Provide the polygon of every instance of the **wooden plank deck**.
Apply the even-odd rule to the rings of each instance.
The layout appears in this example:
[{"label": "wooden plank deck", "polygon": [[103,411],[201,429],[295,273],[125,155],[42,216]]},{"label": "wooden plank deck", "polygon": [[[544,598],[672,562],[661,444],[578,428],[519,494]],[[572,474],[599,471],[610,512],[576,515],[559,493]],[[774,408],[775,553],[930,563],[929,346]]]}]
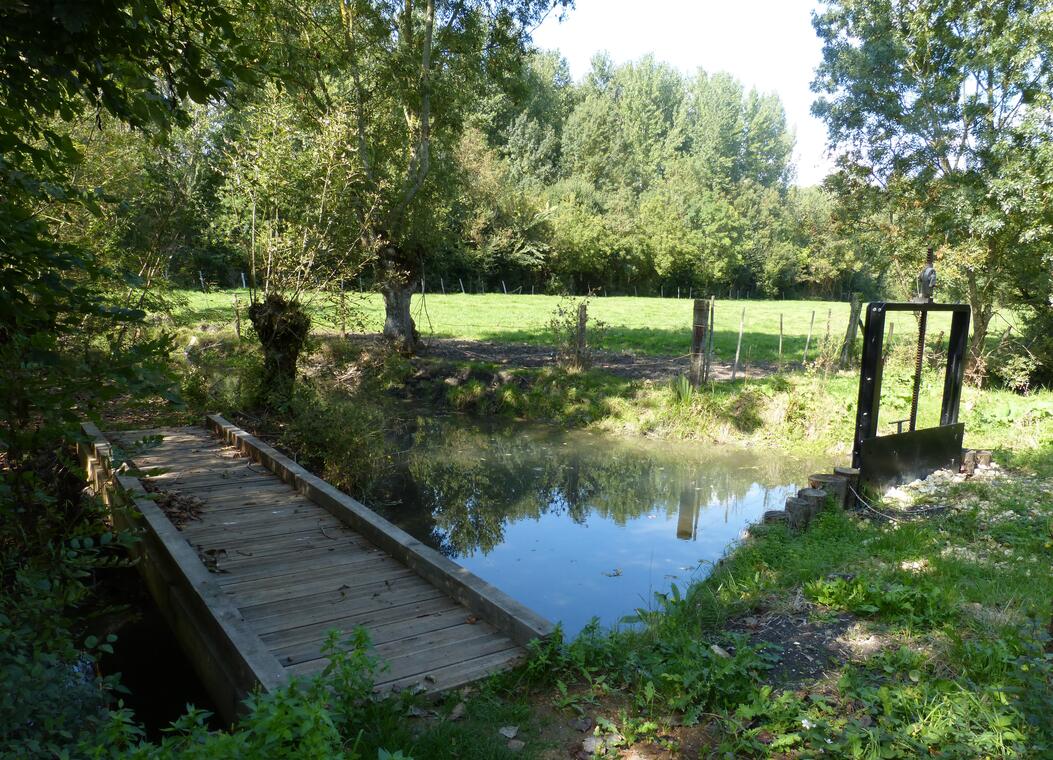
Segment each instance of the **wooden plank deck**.
[{"label": "wooden plank deck", "polygon": [[[329,631],[364,626],[370,633],[373,650],[385,665],[378,677],[378,690],[413,688],[430,692],[446,691],[513,665],[522,660],[528,640],[550,634],[550,623],[251,436],[215,415],[205,427],[190,427],[101,434],[89,424],[84,427],[94,442],[85,457],[97,488],[105,491],[110,440],[141,475],[112,477],[140,511],[151,540],[145,543],[145,562],[168,569],[148,584],[166,616],[174,593],[184,618],[198,621],[183,643],[207,685],[212,684],[222,711],[230,712],[253,684],[271,690],[291,675],[314,675],[328,663],[320,650]],[[147,492],[174,494],[177,507],[193,507],[196,514],[176,528],[157,506],[171,508],[172,497],[158,497]],[[243,666],[224,677],[214,672],[226,646]],[[217,642],[205,640],[216,631],[217,622],[224,623]],[[188,620],[169,617],[176,630]],[[143,438],[160,435],[160,439],[141,445]]]}]

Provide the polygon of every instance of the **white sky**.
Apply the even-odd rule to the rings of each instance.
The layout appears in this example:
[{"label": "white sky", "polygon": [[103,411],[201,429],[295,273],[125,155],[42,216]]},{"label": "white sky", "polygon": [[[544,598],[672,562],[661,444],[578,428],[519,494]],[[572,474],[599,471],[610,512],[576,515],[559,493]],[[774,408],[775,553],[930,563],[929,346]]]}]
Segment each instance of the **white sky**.
[{"label": "white sky", "polygon": [[796,132],[797,185],[818,184],[830,169],[831,163],[825,156],[826,127],[809,113],[814,96],[810,89],[814,69],[821,59],[821,45],[811,24],[811,10],[819,4],[812,0],[613,0],[579,0],[561,24],[553,13],[534,33],[535,43],[541,48],[558,49],[568,61],[573,76],[579,81],[589,69],[592,55],[605,49],[618,64],[650,53],[688,74],[701,67],[708,72],[728,71],[747,87],[778,94],[785,108],[789,125]]}]

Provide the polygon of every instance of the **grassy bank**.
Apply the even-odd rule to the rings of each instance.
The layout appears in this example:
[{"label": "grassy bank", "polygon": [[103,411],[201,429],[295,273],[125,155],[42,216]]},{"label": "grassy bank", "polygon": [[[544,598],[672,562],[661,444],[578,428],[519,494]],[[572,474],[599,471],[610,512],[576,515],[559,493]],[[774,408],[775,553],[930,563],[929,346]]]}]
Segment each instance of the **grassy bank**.
[{"label": "grassy bank", "polygon": [[[695,390],[682,378],[670,382],[628,381],[600,372],[570,373],[556,368],[512,371],[477,365],[452,379],[440,373],[438,396],[455,409],[482,414],[498,414],[568,426],[583,426],[619,435],[641,436],[763,448],[809,457],[826,456],[843,463],[851,452],[859,379],[852,373],[797,372],[741,381],[717,383]],[[966,424],[966,446],[1029,453],[1053,442],[1053,393],[1042,391],[1023,396],[1009,391],[964,387],[959,419]],[[909,417],[911,384],[908,371],[892,368],[887,372],[882,397],[881,434],[896,431],[895,421]],[[919,397],[919,426],[938,425],[943,379],[938,369],[926,372]]]},{"label": "grassy bank", "polygon": [[549,656],[559,674],[550,691],[552,700],[588,715],[605,747],[674,744],[690,756],[741,757],[965,758],[1048,757],[1053,750],[1051,658],[1045,651],[1053,584],[1048,568],[1053,555],[1053,482],[1015,473],[1001,473],[964,483],[947,482],[914,494],[925,513],[912,519],[888,505],[878,505],[897,522],[830,510],[805,535],[790,535],[784,527],[759,529],[701,584],[658,598],[652,610],[641,611],[642,631],[605,637],[586,637]]}]

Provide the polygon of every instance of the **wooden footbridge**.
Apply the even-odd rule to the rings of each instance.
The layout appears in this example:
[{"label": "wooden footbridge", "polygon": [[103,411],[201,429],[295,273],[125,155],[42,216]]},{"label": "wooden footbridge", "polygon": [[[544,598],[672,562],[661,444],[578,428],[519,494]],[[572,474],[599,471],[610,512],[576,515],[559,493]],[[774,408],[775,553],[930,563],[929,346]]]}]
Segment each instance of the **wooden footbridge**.
[{"label": "wooden footbridge", "polygon": [[552,624],[244,431],[215,414],[202,426],[103,433],[89,423],[80,454],[93,486],[111,507],[117,527],[135,529],[142,538],[133,548],[148,587],[224,717],[232,720],[252,689],[273,690],[292,676],[311,676],[326,667],[322,646],[330,630],[348,631],[361,625],[369,631],[374,653],[384,664],[376,687],[382,691],[410,689],[438,694],[516,664],[525,653],[525,643],[552,633]]}]

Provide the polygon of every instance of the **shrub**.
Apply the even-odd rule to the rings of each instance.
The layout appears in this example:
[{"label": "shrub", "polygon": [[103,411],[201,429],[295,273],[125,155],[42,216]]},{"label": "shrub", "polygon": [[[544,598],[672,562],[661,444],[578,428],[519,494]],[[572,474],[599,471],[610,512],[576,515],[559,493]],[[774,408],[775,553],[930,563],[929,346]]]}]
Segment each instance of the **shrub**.
[{"label": "shrub", "polygon": [[594,346],[600,344],[607,325],[601,321],[587,316],[589,299],[562,298],[552,313],[548,323],[548,328],[557,349],[558,362],[564,367],[582,370],[587,369],[592,365],[594,358]]}]

